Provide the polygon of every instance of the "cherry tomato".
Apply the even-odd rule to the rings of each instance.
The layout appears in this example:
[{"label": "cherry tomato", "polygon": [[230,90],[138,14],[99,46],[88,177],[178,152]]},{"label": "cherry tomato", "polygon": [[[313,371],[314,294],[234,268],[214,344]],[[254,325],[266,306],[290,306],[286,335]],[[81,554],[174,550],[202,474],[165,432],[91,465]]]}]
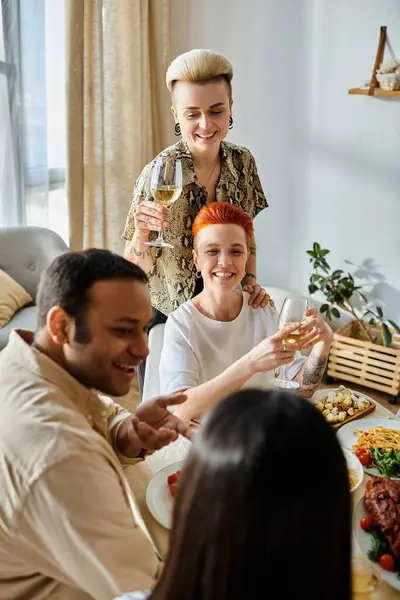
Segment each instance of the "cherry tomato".
[{"label": "cherry tomato", "polygon": [[182,470],[179,470],[174,473],[168,476],[167,480],[171,496],[174,497],[176,493],[176,487]]},{"label": "cherry tomato", "polygon": [[367,453],[365,453],[359,457],[359,459],[361,463],[364,467],[369,466],[372,464],[373,460],[371,456]]},{"label": "cherry tomato", "polygon": [[176,473],[172,473],[174,474],[169,475],[167,479],[168,485],[175,484],[177,481],[178,477]]},{"label": "cherry tomato", "polygon": [[368,531],[369,530],[374,526],[374,521],[372,516],[370,515],[365,515],[367,516],[363,516],[360,520],[360,524],[361,528]]},{"label": "cherry tomato", "polygon": [[367,454],[367,450],[364,448],[358,448],[355,453],[355,454],[359,460],[360,458],[360,457],[366,454]]},{"label": "cherry tomato", "polygon": [[383,569],[387,570],[391,570],[394,568],[395,562],[394,557],[388,554],[383,554],[379,559],[379,564]]}]

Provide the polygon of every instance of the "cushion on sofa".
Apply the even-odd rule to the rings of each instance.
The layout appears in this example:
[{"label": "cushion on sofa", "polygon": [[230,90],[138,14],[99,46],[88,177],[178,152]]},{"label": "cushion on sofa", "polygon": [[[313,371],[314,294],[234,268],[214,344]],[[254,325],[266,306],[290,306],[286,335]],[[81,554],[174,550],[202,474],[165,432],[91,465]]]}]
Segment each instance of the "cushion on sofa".
[{"label": "cushion on sofa", "polygon": [[31,331],[35,331],[37,324],[37,306],[28,306],[17,311],[13,317],[4,327],[0,328],[0,352],[7,344],[8,340],[11,330],[16,328],[19,329],[26,329]]},{"label": "cushion on sofa", "polygon": [[0,269],[0,328],[7,324],[18,310],[22,308],[25,305],[33,301],[33,300],[29,293],[16,281],[4,271]]}]

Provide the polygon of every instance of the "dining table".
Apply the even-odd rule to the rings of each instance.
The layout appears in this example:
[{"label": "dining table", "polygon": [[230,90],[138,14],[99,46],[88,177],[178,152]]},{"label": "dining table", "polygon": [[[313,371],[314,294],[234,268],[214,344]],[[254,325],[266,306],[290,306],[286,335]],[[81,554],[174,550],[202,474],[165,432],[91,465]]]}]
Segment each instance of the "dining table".
[{"label": "dining table", "polygon": [[[137,511],[136,517],[142,527],[149,536],[160,559],[164,560],[168,552],[169,540],[169,530],[163,527],[151,514],[146,502],[146,489],[153,477],[163,468],[185,459],[190,449],[191,442],[181,436],[176,441],[150,455],[143,461],[127,468],[126,476],[132,490]],[[354,599],[361,598],[372,600],[400,600],[400,593],[389,585],[381,578],[376,589],[368,595],[354,595]],[[400,419],[397,416],[380,404],[371,399],[376,405],[375,411],[362,418],[363,420],[374,419]],[[366,474],[360,487],[351,494],[353,509],[364,495],[368,475]],[[352,545],[354,557],[362,557],[361,551],[354,536],[353,537]],[[199,426],[193,425],[194,429]]]}]

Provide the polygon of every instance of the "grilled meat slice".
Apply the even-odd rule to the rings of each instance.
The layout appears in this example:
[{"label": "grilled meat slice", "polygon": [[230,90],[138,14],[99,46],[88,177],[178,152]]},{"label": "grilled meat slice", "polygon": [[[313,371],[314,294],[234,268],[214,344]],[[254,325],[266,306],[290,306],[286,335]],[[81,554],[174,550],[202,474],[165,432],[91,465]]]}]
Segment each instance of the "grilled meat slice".
[{"label": "grilled meat slice", "polygon": [[400,481],[395,481],[386,477],[373,477],[367,482],[365,494],[365,503],[368,510],[373,517],[376,524],[379,528],[387,537],[394,554],[400,557]]}]

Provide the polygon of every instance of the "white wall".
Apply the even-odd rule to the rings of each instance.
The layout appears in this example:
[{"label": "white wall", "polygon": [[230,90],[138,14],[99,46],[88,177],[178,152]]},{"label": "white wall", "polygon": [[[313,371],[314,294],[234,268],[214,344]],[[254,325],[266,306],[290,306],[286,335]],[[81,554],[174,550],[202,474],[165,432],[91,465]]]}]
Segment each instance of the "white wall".
[{"label": "white wall", "polygon": [[[400,60],[400,0],[335,0],[314,0],[313,4],[310,49],[311,66],[310,77],[310,97],[311,119],[309,166],[306,203],[307,209],[302,245],[309,247],[315,239],[331,250],[332,263],[362,277],[373,299],[381,299],[386,306],[388,315],[400,323],[400,99],[384,99],[347,95],[347,88],[358,87],[361,78],[370,78],[375,58],[380,26],[387,25],[390,41],[396,55]],[[307,269],[303,266],[296,275],[296,285],[300,286]]]},{"label": "white wall", "polygon": [[[229,139],[250,149],[255,154],[259,172],[271,206],[256,219],[259,281],[304,293],[307,289],[309,266],[305,251],[316,241],[331,249],[332,264],[337,268],[347,268],[354,273],[370,258],[374,268],[361,269],[375,272],[370,288],[374,297],[383,299],[392,318],[400,320],[400,101],[346,95],[347,89],[358,85],[360,79],[370,77],[375,56],[380,25],[387,25],[393,48],[400,59],[400,0],[265,0],[248,0],[246,4],[227,0],[172,0],[173,55],[197,47],[207,47],[226,54],[234,64],[234,127]],[[347,259],[357,266],[344,264]]]}]

